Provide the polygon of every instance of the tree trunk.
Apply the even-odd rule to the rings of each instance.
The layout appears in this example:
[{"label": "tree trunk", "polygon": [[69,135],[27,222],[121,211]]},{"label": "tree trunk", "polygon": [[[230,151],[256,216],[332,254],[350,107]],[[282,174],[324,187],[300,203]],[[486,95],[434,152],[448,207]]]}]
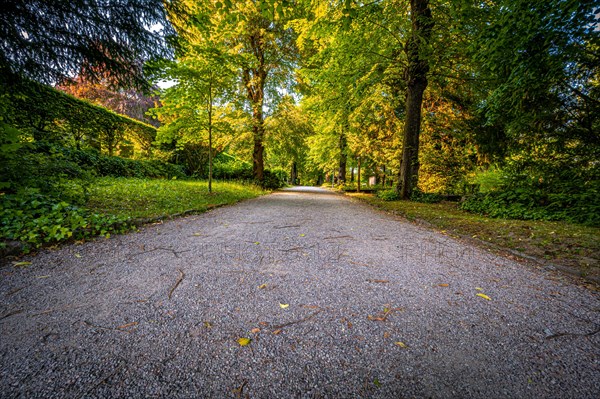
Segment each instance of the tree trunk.
[{"label": "tree trunk", "polygon": [[252,68],[244,68],[242,75],[242,80],[247,92],[247,97],[251,104],[253,112],[252,119],[252,125],[254,145],[253,152],[253,174],[255,179],[261,183],[263,182],[264,166],[264,117],[263,113],[264,95],[264,89],[268,73],[268,69],[265,59],[265,42],[262,31],[258,28],[254,33],[249,36],[249,43],[253,54],[257,62],[256,66]]},{"label": "tree trunk", "polygon": [[357,159],[357,192],[360,192],[361,188],[361,159],[359,156]]},{"label": "tree trunk", "polygon": [[208,153],[209,161],[208,185],[208,189],[209,193],[212,193],[212,180],[213,168],[212,145],[212,109],[213,105],[212,92],[212,79],[209,84],[209,92],[207,108],[208,108],[208,127],[209,145],[209,149]]},{"label": "tree trunk", "polygon": [[345,135],[342,131],[339,138],[339,144],[340,154],[338,174],[338,184],[344,184],[346,181],[347,153],[346,155],[347,140]]},{"label": "tree trunk", "polygon": [[297,163],[294,161],[292,164],[290,176],[291,183],[292,185],[296,185],[297,183]]},{"label": "tree trunk", "polygon": [[419,152],[419,139],[421,127],[421,111],[424,92],[428,84],[427,75],[429,71],[429,66],[424,49],[429,43],[432,29],[434,24],[431,11],[429,7],[429,0],[411,0],[411,21],[412,25],[411,36],[406,44],[405,50],[408,61],[408,65],[405,77],[407,85],[407,91],[405,107],[406,115],[404,130],[402,157],[400,167],[398,184],[396,189],[400,198],[410,199],[413,189],[417,186],[419,166],[418,156]]},{"label": "tree trunk", "polygon": [[254,118],[253,133],[254,138],[253,159],[253,175],[256,180],[262,183],[264,178],[264,146],[263,142],[264,134],[264,127],[262,121],[262,111],[261,113],[260,122]]}]

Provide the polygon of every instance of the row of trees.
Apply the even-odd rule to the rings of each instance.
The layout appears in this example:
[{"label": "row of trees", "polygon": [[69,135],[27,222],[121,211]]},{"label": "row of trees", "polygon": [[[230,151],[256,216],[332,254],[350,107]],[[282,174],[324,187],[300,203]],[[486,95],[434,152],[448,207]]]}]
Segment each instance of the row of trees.
[{"label": "row of trees", "polygon": [[[548,0],[443,1],[439,0],[380,0],[371,2],[311,0],[260,0],[228,1],[172,0],[156,6],[141,0],[126,0],[124,5],[141,17],[127,22],[95,3],[98,12],[78,13],[72,6],[43,2],[16,2],[12,11],[20,29],[5,36],[24,47],[45,39],[46,50],[57,53],[46,61],[32,51],[15,52],[3,47],[1,63],[12,70],[35,77],[44,70],[47,82],[75,71],[88,73],[92,82],[107,70],[115,85],[139,82],[145,61],[170,53],[164,39],[171,37],[176,58],[152,64],[155,77],[173,79],[177,84],[162,93],[162,106],[152,112],[162,123],[156,140],[166,149],[191,149],[188,154],[203,153],[210,160],[224,151],[252,162],[254,177],[262,181],[266,167],[285,167],[295,179],[319,181],[325,172],[336,170],[338,183],[348,180],[347,171],[362,166],[394,182],[398,196],[408,199],[415,188],[429,191],[464,192],[480,171],[496,164],[505,178],[498,186],[513,189],[521,183],[540,190],[568,192],[570,186],[592,189],[598,177],[599,54],[598,1]],[[69,15],[74,23],[46,23],[50,37],[35,36],[34,16]],[[91,21],[98,29],[80,34],[72,29]],[[73,44],[64,55],[54,44],[68,39]],[[146,29],[160,22],[162,31]],[[69,58],[69,69],[59,67]],[[152,43],[158,51],[153,51],[145,44]]]}]

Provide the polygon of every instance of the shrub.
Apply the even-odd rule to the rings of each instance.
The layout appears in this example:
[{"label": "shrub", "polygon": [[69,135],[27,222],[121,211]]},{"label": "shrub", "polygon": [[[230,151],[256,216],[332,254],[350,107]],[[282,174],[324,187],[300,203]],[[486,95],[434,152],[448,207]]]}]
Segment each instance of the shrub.
[{"label": "shrub", "polygon": [[537,185],[530,182],[515,186],[504,185],[501,189],[473,195],[461,204],[461,208],[468,211],[493,217],[529,220],[562,220],[592,226],[600,226],[600,182],[596,181],[586,182],[576,182],[565,183],[551,187]]},{"label": "shrub", "polygon": [[263,189],[272,190],[280,188],[285,186],[288,178],[287,174],[284,170],[280,169],[269,170],[265,169],[263,172],[263,180],[261,185]]},{"label": "shrub", "polygon": [[377,197],[385,201],[394,201],[399,199],[399,197],[397,193],[394,189],[391,189],[387,190],[383,190],[377,191]]},{"label": "shrub", "polygon": [[427,203],[437,203],[441,202],[444,198],[440,195],[435,193],[426,193],[419,190],[414,190],[411,195],[411,200],[416,202]]},{"label": "shrub", "polygon": [[25,244],[26,253],[31,247],[37,248],[44,244],[53,243],[73,239],[82,239],[100,235],[107,236],[114,232],[121,232],[130,228],[127,219],[93,213],[87,210],[56,199],[33,192],[29,192],[16,195],[5,195],[0,198],[0,232],[3,239],[18,241]]}]

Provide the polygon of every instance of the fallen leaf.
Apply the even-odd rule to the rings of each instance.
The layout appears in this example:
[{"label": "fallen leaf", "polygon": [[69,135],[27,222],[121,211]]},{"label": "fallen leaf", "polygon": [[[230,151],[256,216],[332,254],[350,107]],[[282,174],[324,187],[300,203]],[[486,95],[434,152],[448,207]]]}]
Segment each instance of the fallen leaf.
[{"label": "fallen leaf", "polygon": [[258,289],[264,289],[268,286],[266,284],[262,284],[258,286]]},{"label": "fallen leaf", "polygon": [[482,293],[477,293],[476,296],[478,296],[487,300],[491,300],[492,299],[488,296]]},{"label": "fallen leaf", "polygon": [[280,303],[279,306],[283,309],[285,309],[289,307],[289,304],[284,304]]},{"label": "fallen leaf", "polygon": [[251,331],[251,333],[256,334],[260,332],[262,330],[259,328],[253,328]]},{"label": "fallen leaf", "polygon": [[29,262],[23,261],[25,262],[19,262],[13,263],[13,266],[16,267],[23,267],[28,266],[32,264],[33,263]]},{"label": "fallen leaf", "polygon": [[236,341],[238,342],[240,346],[246,346],[250,344],[251,340],[252,339],[248,338],[243,337],[241,338],[240,338]]},{"label": "fallen leaf", "polygon": [[204,321],[204,323],[203,323],[206,328],[212,328],[213,325],[209,322],[208,321]]},{"label": "fallen leaf", "polygon": [[388,332],[384,332],[383,337],[384,338],[386,339],[390,337],[390,333]]},{"label": "fallen leaf", "polygon": [[301,237],[305,237],[305,234],[301,233],[303,234],[298,235]]},{"label": "fallen leaf", "polygon": [[77,258],[81,258],[83,256],[81,254],[77,253],[73,255]]},{"label": "fallen leaf", "polygon": [[380,382],[376,377],[373,382],[374,384],[377,388],[381,387],[381,383]]},{"label": "fallen leaf", "polygon": [[438,284],[439,287],[449,287],[449,284],[445,283],[441,283],[443,284]]},{"label": "fallen leaf", "polygon": [[402,348],[407,348],[408,346],[404,343],[400,341],[396,341],[398,342],[395,342],[395,346],[396,345]]},{"label": "fallen leaf", "polygon": [[268,326],[269,323],[264,321],[262,321],[257,324],[264,326]]},{"label": "fallen leaf", "polygon": [[277,335],[278,335],[283,331],[280,329],[276,329],[278,330],[274,330],[272,333],[272,334]]},{"label": "fallen leaf", "polygon": [[127,329],[127,328],[135,326],[139,324],[138,322],[132,322],[116,327],[119,329]]},{"label": "fallen leaf", "polygon": [[483,291],[483,288],[477,287],[474,288],[478,291]]},{"label": "fallen leaf", "polygon": [[202,233],[194,233],[193,236],[202,236]]},{"label": "fallen leaf", "polygon": [[386,307],[383,308],[384,313],[389,313],[390,311],[390,309]]},{"label": "fallen leaf", "polygon": [[368,320],[375,321],[385,321],[387,320],[386,317],[377,317],[369,315],[368,316]]},{"label": "fallen leaf", "polygon": [[258,242],[253,243],[256,245],[259,245],[261,243],[257,241]]},{"label": "fallen leaf", "polygon": [[43,275],[41,276],[35,276],[35,278],[42,279],[48,278],[51,276],[47,275]]}]

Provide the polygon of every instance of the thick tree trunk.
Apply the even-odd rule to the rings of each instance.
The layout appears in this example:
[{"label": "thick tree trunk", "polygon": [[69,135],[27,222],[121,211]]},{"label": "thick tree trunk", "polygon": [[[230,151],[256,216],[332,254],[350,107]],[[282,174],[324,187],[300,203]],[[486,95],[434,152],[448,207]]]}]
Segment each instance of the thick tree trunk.
[{"label": "thick tree trunk", "polygon": [[292,164],[290,176],[290,180],[292,185],[296,185],[297,183],[297,163],[294,161]]},{"label": "thick tree trunk", "polygon": [[247,91],[247,97],[251,104],[253,110],[252,121],[253,138],[254,142],[253,155],[253,178],[262,184],[264,176],[264,117],[263,113],[264,95],[264,89],[268,73],[268,69],[265,60],[264,38],[259,30],[249,37],[250,46],[258,64],[255,68],[248,68],[243,70],[242,79]]},{"label": "thick tree trunk", "polygon": [[262,108],[259,112],[255,112],[253,116],[253,136],[254,140],[253,157],[253,176],[257,181],[262,182],[264,177],[264,146],[263,142],[264,136],[264,126],[262,112]]},{"label": "thick tree trunk", "polygon": [[340,154],[338,174],[338,184],[344,184],[346,181],[347,154],[346,152],[347,144],[347,140],[345,135],[342,131],[339,138],[339,144]]},{"label": "thick tree trunk", "polygon": [[408,61],[408,66],[406,72],[407,93],[405,106],[406,116],[404,127],[404,132],[402,156],[400,167],[398,184],[396,189],[401,199],[410,199],[413,189],[417,186],[419,166],[418,156],[419,152],[419,141],[421,126],[421,111],[424,92],[428,84],[427,75],[429,71],[429,64],[425,54],[425,48],[429,43],[434,22],[429,5],[429,0],[411,0],[411,15],[412,29],[411,36],[406,44],[405,50]]}]

